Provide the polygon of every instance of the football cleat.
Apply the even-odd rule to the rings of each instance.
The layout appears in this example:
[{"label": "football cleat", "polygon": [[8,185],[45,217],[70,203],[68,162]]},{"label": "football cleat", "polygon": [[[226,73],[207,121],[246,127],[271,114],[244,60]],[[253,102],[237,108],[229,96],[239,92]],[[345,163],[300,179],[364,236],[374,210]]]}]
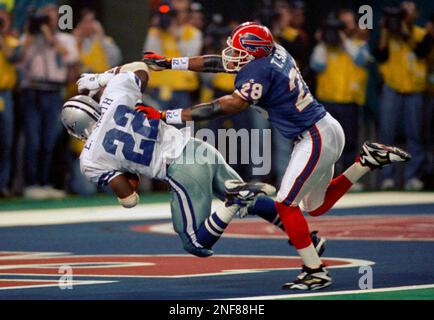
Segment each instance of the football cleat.
[{"label": "football cleat", "polygon": [[[325,250],[325,247],[326,239],[318,236],[318,231],[312,231],[310,234],[311,239],[312,243],[316,250],[319,256],[322,256]],[[291,240],[288,240],[288,242],[292,247],[293,245],[291,241]]]},{"label": "football cleat", "polygon": [[283,290],[318,290],[330,286],[332,283],[332,279],[330,275],[323,265],[316,269],[312,269],[307,267],[303,265],[302,268],[302,272],[293,282],[285,283],[282,287]]},{"label": "football cleat", "polygon": [[395,162],[405,162],[411,160],[411,155],[405,151],[399,148],[392,146],[387,146],[379,143],[371,142],[365,142],[362,147],[360,155],[360,162],[362,166],[366,166],[373,170],[374,169],[378,169]]},{"label": "football cleat", "polygon": [[265,183],[259,182],[245,182],[238,180],[226,180],[225,182],[226,206],[236,204],[242,207],[245,207],[259,195],[271,195],[275,193],[276,189],[271,185]]}]

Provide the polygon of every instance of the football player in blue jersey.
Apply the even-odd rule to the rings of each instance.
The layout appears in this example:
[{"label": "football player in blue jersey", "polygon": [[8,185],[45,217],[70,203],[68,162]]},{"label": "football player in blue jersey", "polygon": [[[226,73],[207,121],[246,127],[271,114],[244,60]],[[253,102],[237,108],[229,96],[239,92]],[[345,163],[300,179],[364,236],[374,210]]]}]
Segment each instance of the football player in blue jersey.
[{"label": "football player in blue jersey", "polygon": [[172,124],[180,124],[186,121],[194,121],[207,120],[215,117],[237,113],[251,106],[262,109],[273,126],[285,137],[294,143],[292,154],[288,155],[289,163],[281,184],[274,206],[282,221],[287,234],[303,261],[302,272],[294,281],[284,284],[283,289],[315,290],[329,286],[332,282],[331,276],[322,263],[311,240],[308,225],[303,215],[302,210],[313,216],[318,216],[327,212],[362,176],[370,171],[395,162],[409,161],[410,157],[408,153],[398,148],[370,142],[364,142],[359,158],[342,174],[333,179],[334,166],[341,155],[345,142],[344,132],[341,126],[312,95],[302,78],[294,60],[284,48],[275,42],[268,28],[255,22],[246,22],[234,29],[221,56],[211,55],[192,57],[169,58],[150,52],[145,53],[143,60],[153,70],[157,71],[166,69],[185,70],[200,72],[226,72],[237,73],[234,92],[210,102],[183,109],[177,109],[160,112],[148,106],[141,106],[139,110],[148,114],[148,116],[158,118]]}]

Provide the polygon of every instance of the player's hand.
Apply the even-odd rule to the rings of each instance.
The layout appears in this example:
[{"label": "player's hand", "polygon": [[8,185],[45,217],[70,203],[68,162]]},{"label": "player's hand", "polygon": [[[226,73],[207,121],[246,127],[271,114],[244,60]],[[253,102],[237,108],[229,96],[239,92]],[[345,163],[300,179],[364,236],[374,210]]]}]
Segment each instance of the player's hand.
[{"label": "player's hand", "polygon": [[143,56],[142,61],[146,63],[151,70],[155,71],[159,71],[167,69],[171,69],[171,59],[161,55],[159,55],[153,52],[144,52]]},{"label": "player's hand", "polygon": [[100,85],[97,78],[97,74],[86,73],[82,73],[80,77],[76,83],[78,87],[78,92],[81,94],[86,94],[88,93],[91,97],[100,89]]},{"label": "player's hand", "polygon": [[92,97],[96,94],[101,87],[105,86],[108,82],[114,75],[113,73],[91,74],[93,73],[83,73],[77,81],[78,91],[80,94],[84,94],[88,95]]},{"label": "player's hand", "polygon": [[142,103],[137,103],[135,107],[135,108],[137,111],[145,113],[147,118],[150,119],[160,119],[165,120],[164,117],[164,112],[162,112],[154,108],[155,107],[148,106]]}]

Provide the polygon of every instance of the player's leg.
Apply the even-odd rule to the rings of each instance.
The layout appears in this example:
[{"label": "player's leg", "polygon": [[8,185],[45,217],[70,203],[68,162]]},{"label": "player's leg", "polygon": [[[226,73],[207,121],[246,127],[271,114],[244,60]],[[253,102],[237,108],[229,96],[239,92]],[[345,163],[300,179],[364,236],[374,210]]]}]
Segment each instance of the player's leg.
[{"label": "player's leg", "polygon": [[331,169],[321,180],[320,185],[304,198],[302,204],[302,208],[312,216],[319,216],[326,213],[343,195],[347,193],[354,183],[355,183],[364,175],[370,171],[369,168],[362,165],[357,161],[345,171],[345,172],[333,179],[333,170]]},{"label": "player's leg", "polygon": [[[366,142],[362,147],[362,151],[358,160],[340,175],[333,179],[333,164],[330,164],[329,168],[324,171],[324,175],[320,179],[317,186],[303,198],[302,205],[303,209],[308,212],[311,216],[318,216],[327,212],[359,179],[372,170],[383,167],[394,162],[408,161],[410,158],[406,152],[398,148],[379,144]],[[328,145],[337,142],[334,150],[340,150],[343,144],[344,136],[339,123],[332,118],[328,120],[330,125],[327,130],[324,131],[323,136],[327,136],[334,137],[333,141],[327,141]],[[338,158],[341,152],[337,152]]]},{"label": "player's leg", "polygon": [[[246,208],[245,214],[256,215],[284,230],[280,218],[276,209],[274,200],[268,196],[262,195],[255,198]],[[225,186],[225,182],[233,180],[243,181],[236,171],[228,165],[221,154],[216,150],[218,161],[216,165],[216,174],[213,181],[213,187],[214,193],[219,199],[223,200],[227,197],[228,185]],[[236,193],[238,186],[234,185],[232,191]],[[263,187],[267,184],[258,183]]]},{"label": "player's leg", "polygon": [[49,185],[49,175],[53,158],[53,154],[56,142],[57,139],[61,130],[61,122],[52,120],[59,118],[60,113],[63,102],[60,94],[56,92],[52,92],[48,93],[40,93],[40,110],[42,119],[41,126],[41,139],[43,142],[41,147],[40,168],[40,179],[41,185]]},{"label": "player's leg", "polygon": [[[395,142],[396,134],[398,131],[400,120],[403,114],[403,96],[385,84],[383,86],[379,108],[379,136],[383,144],[384,143],[390,145]],[[392,167],[386,167],[381,173],[381,189],[392,189],[395,185],[395,175]]]},{"label": "player's leg", "polygon": [[286,232],[294,246],[299,252],[305,264],[313,268],[319,267],[321,262],[314,249],[312,255],[304,257],[304,251],[299,251],[309,247],[313,248],[309,233],[309,229],[306,221],[298,205],[302,198],[297,199],[303,188],[307,190],[308,188],[307,182],[308,176],[312,174],[318,162],[320,149],[320,136],[315,131],[315,140],[308,137],[304,138],[294,146],[292,156],[287,169],[283,178],[281,186],[276,199],[276,208],[283,224]]},{"label": "player's leg", "polygon": [[[287,233],[298,252],[304,263],[303,272],[297,279],[290,283],[284,285],[284,289],[317,289],[325,287],[331,284],[331,277],[323,266],[310,237],[308,225],[299,206],[300,202],[315,189],[340,156],[344,143],[343,128],[328,114],[314,126],[302,134],[299,141],[295,144],[291,158],[277,197],[276,206]],[[333,130],[336,123],[342,134],[337,137]]]},{"label": "player's leg", "polygon": [[217,170],[215,163],[217,155],[216,150],[209,145],[200,140],[192,139],[185,149],[183,162],[178,162],[170,165],[168,171],[168,181],[172,188],[174,195],[172,202],[172,214],[175,230],[180,236],[184,244],[184,248],[191,253],[203,257],[212,255],[212,246],[218,241],[228,224],[239,209],[239,205],[233,205],[226,207],[224,203],[213,212],[211,212],[211,203],[213,195],[213,183]]},{"label": "player's leg", "polygon": [[[270,197],[266,195],[259,195],[247,206],[241,209],[242,215],[253,215],[258,216],[276,226],[285,232],[285,230],[276,207],[275,201]],[[213,184],[214,190],[214,194],[223,201],[227,197],[228,187],[231,194],[236,194],[238,191],[239,184],[237,185],[228,186],[228,182],[235,180],[242,181],[241,177],[227,164],[221,154],[216,151],[219,162]],[[315,249],[321,256],[325,249],[325,239],[321,238],[317,235],[317,231],[312,231],[310,235],[311,240]],[[259,182],[257,186],[248,183],[242,187],[249,189],[258,187],[261,188],[265,188],[264,193],[268,191],[267,185]],[[288,242],[293,245],[291,241]]]},{"label": "player's leg", "polygon": [[327,176],[322,182],[320,187],[314,189],[312,193],[308,195],[306,199],[303,199],[303,209],[308,212],[311,216],[319,216],[324,214],[329,211],[338,200],[363,176],[367,173],[375,169],[381,168],[392,163],[409,161],[411,157],[405,151],[398,148],[375,143],[365,142],[359,159],[342,174],[330,181],[327,187],[322,187],[327,181]]},{"label": "player's leg", "polygon": [[11,93],[9,90],[0,91],[0,100],[3,100],[3,109],[0,113],[0,135],[1,139],[0,144],[0,197],[9,195],[8,189],[8,185],[10,177],[11,165],[11,157],[13,137],[13,126],[14,122],[13,115],[14,115],[13,108],[13,102],[11,97]]},{"label": "player's leg", "polygon": [[423,188],[423,184],[420,180],[426,158],[426,151],[423,141],[423,127],[424,107],[422,94],[414,94],[404,97],[404,111],[406,127],[405,125],[406,144],[409,151],[412,155],[412,160],[405,169],[405,183],[406,190],[417,190]]},{"label": "player's leg", "polygon": [[24,169],[25,183],[26,187],[24,191],[24,196],[32,197],[33,196],[32,192],[34,188],[39,182],[38,175],[39,159],[41,140],[39,132],[41,131],[41,117],[39,101],[37,93],[35,90],[24,90],[22,100],[20,101],[22,105],[22,109],[24,113],[23,120],[24,121],[23,126],[26,145],[24,152]]},{"label": "player's leg", "polygon": [[[201,199],[196,199],[186,191],[185,184],[190,185],[187,179],[171,177],[168,181],[171,187],[171,193],[172,197],[171,202],[171,207],[172,221],[175,232],[178,234],[183,244],[184,249],[188,252],[197,256],[204,257],[211,256],[214,252],[211,250],[206,248],[200,243],[198,241],[196,233],[198,223],[197,218],[197,212],[209,212],[210,208],[210,202],[208,205],[206,201],[197,201]],[[203,197],[206,197],[206,192],[203,192]]]}]

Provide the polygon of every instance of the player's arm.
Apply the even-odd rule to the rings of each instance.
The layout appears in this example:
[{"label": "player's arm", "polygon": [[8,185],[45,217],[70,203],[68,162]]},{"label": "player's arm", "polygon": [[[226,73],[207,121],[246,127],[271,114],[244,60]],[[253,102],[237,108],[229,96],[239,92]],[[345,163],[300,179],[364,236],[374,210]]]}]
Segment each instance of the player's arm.
[{"label": "player's arm", "polygon": [[109,185],[117,197],[119,202],[123,207],[127,208],[131,208],[137,205],[139,201],[139,196],[136,191],[137,186],[131,178],[126,174],[121,174],[113,178],[109,183]]},{"label": "player's arm", "polygon": [[227,72],[223,65],[222,57],[219,55],[207,55],[190,57],[168,58],[157,54],[153,52],[145,52],[142,61],[146,63],[150,69],[155,71],[168,70],[170,69],[175,70],[188,70],[198,72],[207,72],[212,73]]},{"label": "player's arm", "polygon": [[133,62],[116,67],[109,70],[103,73],[95,74],[87,73],[83,73],[80,77],[77,82],[78,90],[79,94],[89,95],[92,97],[102,88],[106,86],[111,79],[116,75],[122,72],[132,72],[140,79],[141,85],[141,92],[145,92],[149,78],[149,71],[148,66],[143,62],[139,61],[137,62]]},{"label": "player's arm", "polygon": [[238,113],[249,107],[250,103],[243,99],[235,92],[231,95],[225,95],[211,102],[199,104],[188,108],[163,111],[162,112],[157,110],[152,107],[141,104],[136,105],[136,110],[146,113],[149,119],[161,119],[170,124],[181,124],[187,121],[197,121],[213,119],[225,115],[229,115]]},{"label": "player's arm", "polygon": [[[219,98],[211,102],[207,103],[200,104],[189,108],[183,109],[178,109],[181,113],[181,118],[182,122],[191,121],[197,121],[213,119],[214,118],[225,115],[229,115],[239,113],[247,108],[250,104],[234,92],[232,95],[226,95]],[[165,116],[165,121],[169,123],[168,115],[170,118],[170,110],[167,110]],[[176,113],[176,110],[172,110],[173,113]],[[172,121],[177,121],[177,119],[172,119]]]}]

